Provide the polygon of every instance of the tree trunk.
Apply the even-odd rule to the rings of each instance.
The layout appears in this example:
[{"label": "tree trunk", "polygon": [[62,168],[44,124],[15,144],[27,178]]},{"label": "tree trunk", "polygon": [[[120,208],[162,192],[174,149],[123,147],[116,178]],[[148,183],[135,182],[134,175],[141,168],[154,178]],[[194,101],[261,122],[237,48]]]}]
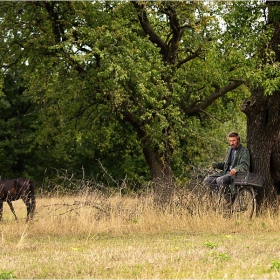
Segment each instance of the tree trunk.
[{"label": "tree trunk", "polygon": [[280,149],[279,145],[280,125],[280,121],[279,110],[280,106],[279,93],[277,92],[270,96],[264,96],[262,89],[255,89],[251,91],[252,95],[250,98],[243,102],[241,110],[247,115],[247,135],[248,147],[251,157],[251,171],[261,174],[264,178],[264,186],[263,191],[260,190],[257,198],[258,202],[264,202],[264,198],[271,205],[276,199],[277,191],[275,185],[278,180],[279,182],[280,166]]},{"label": "tree trunk", "polygon": [[174,191],[174,181],[173,174],[171,166],[170,158],[166,155],[161,154],[155,149],[149,149],[147,144],[143,149],[144,155],[147,163],[148,163],[153,183],[153,187],[155,195],[156,202],[160,204],[164,204],[169,203]]},{"label": "tree trunk", "polygon": [[278,139],[275,144],[272,151],[271,163],[271,167],[272,177],[277,193],[278,194],[280,194],[280,133],[278,133]]}]

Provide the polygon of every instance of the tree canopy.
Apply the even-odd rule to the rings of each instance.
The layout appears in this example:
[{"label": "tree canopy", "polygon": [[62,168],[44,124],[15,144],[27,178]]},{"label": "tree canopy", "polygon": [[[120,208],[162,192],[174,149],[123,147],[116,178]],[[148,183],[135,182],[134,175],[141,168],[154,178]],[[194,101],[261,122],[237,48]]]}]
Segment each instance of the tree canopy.
[{"label": "tree canopy", "polygon": [[[96,172],[99,159],[109,168],[109,172],[120,176],[136,174],[145,179],[150,177],[155,181],[170,184],[178,174],[184,172],[184,166],[202,162],[207,163],[215,157],[223,155],[229,130],[238,130],[245,134],[244,119],[238,107],[250,93],[248,85],[258,84],[255,74],[260,79],[258,54],[259,46],[268,41],[269,35],[263,31],[265,25],[266,5],[258,1],[240,2],[165,1],[161,2],[134,1],[120,2],[42,1],[20,2],[2,2],[0,6],[0,19],[2,41],[0,45],[3,88],[1,101],[4,107],[7,102],[8,86],[7,82],[16,70],[21,69],[13,83],[20,79],[23,91],[16,94],[22,97],[21,103],[32,100],[32,107],[28,113],[31,117],[29,133],[36,129],[29,139],[24,133],[23,151],[27,148],[36,157],[37,173],[49,168],[78,168],[82,164],[87,170]],[[12,132],[12,124],[6,129]],[[3,157],[7,155],[3,148]]]}]

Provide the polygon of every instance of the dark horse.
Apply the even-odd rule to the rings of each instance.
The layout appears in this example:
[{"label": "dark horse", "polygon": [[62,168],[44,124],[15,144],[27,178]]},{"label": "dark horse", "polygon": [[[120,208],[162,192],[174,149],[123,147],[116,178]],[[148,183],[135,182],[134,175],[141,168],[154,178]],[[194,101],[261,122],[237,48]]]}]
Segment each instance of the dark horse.
[{"label": "dark horse", "polygon": [[12,202],[19,199],[23,200],[27,208],[27,217],[26,221],[29,221],[29,219],[33,219],[35,209],[36,205],[35,192],[35,186],[34,182],[28,179],[24,178],[16,178],[18,179],[5,180],[7,179],[0,180],[0,221],[2,221],[3,211],[3,202],[7,202],[11,210],[14,215],[16,220],[18,220],[13,207]]}]

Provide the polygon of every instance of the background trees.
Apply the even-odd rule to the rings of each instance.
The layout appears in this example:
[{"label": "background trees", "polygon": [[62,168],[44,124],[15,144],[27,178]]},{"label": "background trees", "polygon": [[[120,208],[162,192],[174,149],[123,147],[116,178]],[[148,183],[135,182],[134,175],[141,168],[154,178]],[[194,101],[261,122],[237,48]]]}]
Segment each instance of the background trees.
[{"label": "background trees", "polygon": [[36,115],[34,115],[34,105],[31,97],[23,94],[25,90],[24,84],[21,78],[20,72],[25,70],[20,67],[15,72],[11,71],[7,74],[5,76],[4,80],[3,93],[0,99],[0,114],[1,116],[0,121],[1,125],[0,142],[0,151],[1,173],[7,176],[15,176],[26,175],[26,169],[30,172],[35,171],[32,159],[36,158],[36,151],[34,148],[33,142],[35,138],[34,132],[36,131],[37,125]]},{"label": "background trees", "polygon": [[[24,89],[22,96],[27,97],[32,96],[33,111],[29,113],[36,124],[33,128],[30,154],[37,156],[33,161],[41,174],[48,167],[78,170],[83,165],[88,172],[97,173],[99,158],[113,176],[122,177],[126,174],[145,179],[152,178],[161,192],[171,186],[180,173],[185,175],[188,165],[202,163],[207,164],[214,159],[222,159],[226,146],[226,135],[231,130],[237,130],[245,135],[244,119],[237,108],[250,93],[244,84],[256,69],[256,47],[262,35],[263,22],[259,21],[263,6],[254,0],[249,7],[246,3],[215,2],[211,4],[198,1],[190,2],[46,2],[13,2],[1,3],[1,36],[6,39],[1,44],[1,62],[3,74],[11,73],[21,65],[25,66],[20,75]],[[32,176],[37,172],[29,171]],[[26,164],[25,170],[30,170]]]}]

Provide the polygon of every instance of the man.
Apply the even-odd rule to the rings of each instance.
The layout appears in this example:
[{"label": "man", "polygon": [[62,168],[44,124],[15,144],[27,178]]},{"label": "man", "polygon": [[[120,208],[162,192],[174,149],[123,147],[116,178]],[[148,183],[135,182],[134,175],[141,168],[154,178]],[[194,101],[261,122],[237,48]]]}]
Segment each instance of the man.
[{"label": "man", "polygon": [[222,170],[221,172],[211,175],[210,175],[204,179],[204,183],[210,186],[211,190],[218,191],[220,190],[224,192],[225,200],[226,198],[227,203],[231,203],[231,196],[234,195],[235,190],[230,188],[230,184],[232,183],[232,179],[236,172],[248,172],[250,168],[250,155],[248,149],[240,143],[240,135],[236,132],[232,132],[228,134],[228,139],[230,146],[227,152],[226,157],[224,162],[218,162],[212,163],[212,167]]}]

